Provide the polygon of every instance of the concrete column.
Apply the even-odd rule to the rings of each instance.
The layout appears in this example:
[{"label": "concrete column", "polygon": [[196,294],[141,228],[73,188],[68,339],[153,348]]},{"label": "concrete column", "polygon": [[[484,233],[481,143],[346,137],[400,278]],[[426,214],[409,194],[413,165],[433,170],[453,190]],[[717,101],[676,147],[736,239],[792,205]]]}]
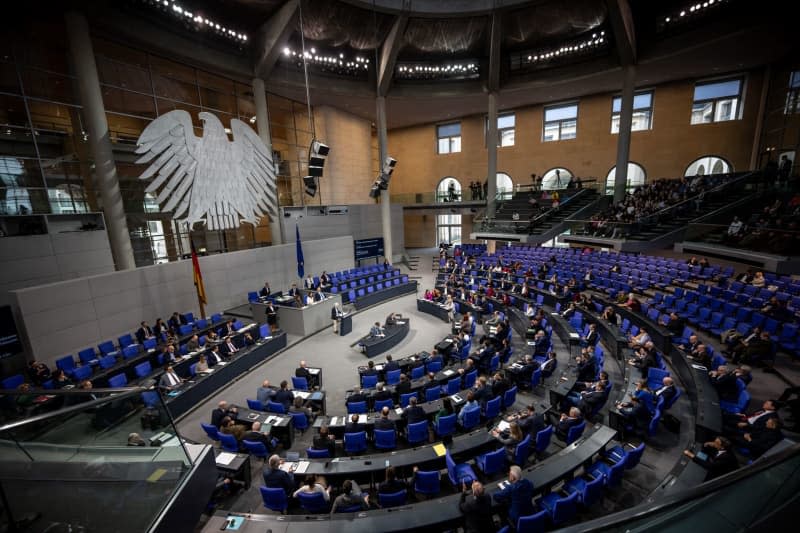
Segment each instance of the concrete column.
[{"label": "concrete column", "polygon": [[[379,95],[376,99],[376,125],[378,138],[379,156],[379,172],[388,154],[388,144],[385,97]],[[381,208],[382,230],[384,242],[384,256],[391,262],[393,262],[392,234],[391,221],[391,211],[389,189],[381,191]]]},{"label": "concrete column", "polygon": [[488,111],[487,146],[488,157],[487,174],[488,184],[486,204],[486,218],[493,218],[495,215],[496,207],[495,198],[497,191],[496,183],[497,179],[497,144],[498,140],[497,121],[497,96],[495,92],[488,93]]},{"label": "concrete column", "polygon": [[[272,156],[271,133],[269,127],[269,122],[265,88],[264,81],[259,78],[254,78],[252,82],[256,112],[256,123],[258,134]],[[282,237],[279,205],[273,205],[275,217],[270,219],[270,229],[272,245],[282,244]],[[277,168],[276,171],[275,198],[278,199],[277,180]]]},{"label": "concrete column", "polygon": [[88,141],[95,165],[96,182],[101,195],[106,226],[113,258],[117,270],[135,269],[134,256],[122,200],[102,96],[87,20],[82,14],[75,12],[67,12],[65,17],[70,53],[75,70],[86,127],[89,135]]},{"label": "concrete column", "polygon": [[621,99],[621,106],[618,139],[617,156],[614,189],[614,202],[616,203],[621,201],[625,198],[630,147],[632,117],[635,81],[635,68],[632,66],[627,66],[623,68],[623,87]]}]

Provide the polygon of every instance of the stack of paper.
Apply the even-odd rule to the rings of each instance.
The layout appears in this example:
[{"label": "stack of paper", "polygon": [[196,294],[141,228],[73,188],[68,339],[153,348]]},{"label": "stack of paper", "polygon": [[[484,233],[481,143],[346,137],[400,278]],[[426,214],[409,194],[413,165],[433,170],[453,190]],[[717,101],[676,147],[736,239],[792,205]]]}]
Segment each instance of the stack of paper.
[{"label": "stack of paper", "polygon": [[228,465],[236,458],[236,454],[225,452],[221,452],[216,458],[216,463],[222,465]]},{"label": "stack of paper", "polygon": [[505,420],[501,420],[497,426],[497,427],[499,431],[504,431],[509,429],[510,428],[510,424],[506,421]]}]

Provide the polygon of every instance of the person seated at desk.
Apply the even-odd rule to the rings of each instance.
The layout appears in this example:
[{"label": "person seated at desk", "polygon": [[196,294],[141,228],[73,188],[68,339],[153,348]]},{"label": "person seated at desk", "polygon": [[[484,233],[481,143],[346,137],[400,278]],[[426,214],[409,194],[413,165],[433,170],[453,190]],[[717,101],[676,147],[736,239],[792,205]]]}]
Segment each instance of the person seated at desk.
[{"label": "person seated at desk", "polygon": [[678,349],[688,355],[697,350],[697,349],[701,344],[696,334],[692,335],[688,338],[688,344],[682,344],[676,345]]},{"label": "person seated at desk", "polygon": [[376,386],[376,391],[372,394],[372,398],[374,402],[388,400],[392,399],[392,393],[388,390],[386,390],[384,384],[380,381]]},{"label": "person seated at desk", "polygon": [[430,371],[427,375],[427,382],[425,382],[423,386],[423,390],[426,391],[429,389],[441,388],[441,386],[436,379],[436,373]]},{"label": "person seated at desk", "polygon": [[667,320],[660,320],[659,323],[664,326],[670,332],[671,336],[679,336],[682,334],[685,324],[685,320],[679,317],[675,312],[671,312]]},{"label": "person seated at desk", "polygon": [[624,303],[621,304],[626,307],[632,311],[637,313],[641,311],[641,304],[635,297],[634,293],[630,292],[627,296],[627,298]]},{"label": "person seated at desk", "polygon": [[633,395],[629,402],[623,403],[619,402],[616,406],[620,415],[622,416],[625,422],[625,427],[620,429],[623,434],[623,438],[627,438],[625,435],[627,426],[630,426],[634,434],[640,436],[644,435],[647,431],[652,417],[651,413],[640,397]]},{"label": "person seated at desk", "polygon": [[522,516],[528,516],[534,514],[535,510],[532,502],[534,486],[530,481],[522,477],[522,471],[520,467],[516,465],[512,465],[509,469],[507,485],[499,491],[493,494],[494,501],[500,504],[507,506],[507,520],[515,529],[519,518]]},{"label": "person seated at desk", "polygon": [[35,360],[30,362],[27,369],[29,377],[34,384],[40,385],[51,378],[51,370],[43,363]]},{"label": "person seated at desk", "polygon": [[369,510],[369,494],[362,491],[358,484],[353,480],[345,480],[342,486],[342,491],[335,499],[331,511],[332,515],[340,509],[346,509],[360,504],[362,510]]},{"label": "person seated at desk", "polygon": [[536,414],[534,404],[530,404],[522,410],[515,414],[510,415],[506,417],[506,421],[511,422],[517,421],[516,422],[521,430],[525,434],[529,434],[535,437],[537,433],[545,428],[547,424],[542,414]]},{"label": "person seated at desk", "polygon": [[770,337],[770,333],[766,331],[762,331],[759,337],[749,342],[748,346],[744,349],[742,354],[738,357],[734,356],[733,363],[743,362],[748,364],[765,363],[770,364],[774,358],[773,349],[773,344]]},{"label": "person seated at desk", "polygon": [[268,281],[265,281],[264,285],[259,291],[259,296],[262,298],[268,298],[271,294],[271,289]]},{"label": "person seated at desk", "polygon": [[205,373],[209,371],[209,366],[205,355],[201,354],[199,357],[195,367],[195,373]]},{"label": "person seated at desk", "polygon": [[379,322],[375,322],[373,326],[371,327],[369,335],[370,338],[385,337],[385,330],[381,326]]},{"label": "person seated at desk", "polygon": [[708,351],[707,347],[703,344],[699,344],[693,351],[687,354],[687,357],[692,360],[697,364],[705,367],[710,368],[712,363],[712,359]]},{"label": "person seated at desk", "polygon": [[307,362],[305,360],[301,360],[298,367],[295,371],[295,377],[302,377],[306,379],[309,388],[314,388],[318,387],[317,374],[311,372],[307,366]]},{"label": "person seated at desk", "polygon": [[322,302],[325,298],[325,296],[323,292],[321,287],[318,287],[315,292],[314,292],[310,294],[310,298],[312,299],[312,303],[317,303]]},{"label": "person seated at desk", "polygon": [[359,423],[359,414],[353,414],[350,416],[350,420],[345,426],[345,433],[358,433],[365,430],[364,424]]},{"label": "person seated at desk", "polygon": [[733,433],[755,432],[764,428],[769,418],[779,418],[774,400],[765,400],[762,405],[762,409],[756,411],[749,415],[745,414],[741,414],[729,415],[723,414],[725,418],[723,422],[728,429]]},{"label": "person seated at desk", "polygon": [[440,363],[444,366],[444,361],[442,356],[439,352],[437,348],[433,348],[430,354],[425,360],[425,364],[433,363],[438,361]]},{"label": "person seated at desk", "polygon": [[524,439],[524,435],[519,425],[516,421],[510,423],[508,430],[501,431],[496,427],[491,430],[491,435],[506,447],[507,460],[511,463],[515,463],[515,454],[517,445]]},{"label": "person seated at desk", "polygon": [[574,396],[568,395],[567,400],[574,406],[579,408],[583,412],[588,414],[595,413],[606,401],[608,397],[608,392],[606,389],[606,382],[598,381],[590,388],[579,393],[576,402]]},{"label": "person seated at desk", "polygon": [[406,423],[406,425],[428,420],[426,414],[423,408],[418,405],[418,401],[416,395],[410,399],[408,407],[405,408],[401,416]]},{"label": "person seated at desk", "polygon": [[226,401],[223,400],[218,403],[218,407],[212,410],[211,419],[211,424],[218,428],[221,426],[221,422],[225,417],[229,417],[235,420],[238,410],[235,406],[230,408]]},{"label": "person seated at desk", "polygon": [[225,339],[222,345],[222,349],[224,354],[228,357],[232,356],[240,350],[236,345],[233,338],[229,336],[225,338]]},{"label": "person seated at desk", "polygon": [[162,354],[163,361],[166,363],[172,363],[177,361],[180,356],[176,355],[175,345],[171,344],[167,344],[163,349]]},{"label": "person seated at desk", "polygon": [[300,294],[300,290],[298,288],[296,283],[292,283],[291,288],[287,291],[287,295],[291,297],[295,297],[296,295]]},{"label": "person seated at desk", "polygon": [[644,346],[634,353],[634,359],[629,360],[629,364],[640,369],[642,377],[646,378],[650,368],[654,368],[658,366],[655,347],[653,341],[648,341]]},{"label": "person seated at desk", "polygon": [[474,390],[474,399],[478,402],[482,409],[485,408],[486,402],[493,399],[492,392],[488,385],[486,376],[481,375],[476,382]]},{"label": "person seated at desk", "polygon": [[207,334],[207,344],[213,345],[215,344],[219,344],[221,341],[219,336],[216,331],[212,330],[209,330]]},{"label": "person seated at desk", "polygon": [[357,388],[353,390],[351,394],[346,398],[346,404],[354,403],[359,402],[367,402],[369,398],[365,391]]},{"label": "person seated at desk", "polygon": [[409,393],[411,390],[411,384],[407,375],[405,374],[401,374],[399,383],[395,387],[395,392],[397,396],[397,399],[399,399],[400,395]]},{"label": "person seated at desk", "polygon": [[583,415],[579,408],[575,407],[571,407],[567,413],[562,413],[555,427],[555,433],[561,440],[566,441],[569,429],[579,424],[583,421]]},{"label": "person seated at desk", "polygon": [[326,271],[323,271],[319,279],[320,279],[320,283],[322,287],[326,288],[332,286],[332,282],[331,278],[327,273]]},{"label": "person seated at desk", "polygon": [[629,335],[629,348],[637,349],[645,345],[649,341],[651,340],[649,335],[642,327],[637,335]]},{"label": "person seated at desk", "polygon": [[387,326],[394,325],[398,324],[401,320],[402,316],[397,313],[391,312],[387,317],[385,321],[385,325]]},{"label": "person seated at desk", "polygon": [[229,417],[225,417],[221,422],[219,431],[224,434],[233,435],[240,444],[246,432],[245,426],[240,424],[236,424],[233,418]]},{"label": "person seated at desk", "polygon": [[614,309],[610,306],[606,306],[601,316],[602,319],[612,324],[617,325],[618,323],[618,316]]},{"label": "person seated at desk", "polygon": [[378,371],[375,368],[375,366],[374,361],[370,360],[367,366],[361,373],[362,376],[374,376],[378,375]]},{"label": "person seated at desk", "polygon": [[395,467],[390,466],[386,469],[385,476],[385,480],[378,486],[378,494],[391,494],[402,491],[407,490],[407,485],[404,480],[398,479]]},{"label": "person seated at desk", "polygon": [[597,374],[596,359],[590,348],[584,348],[581,354],[577,356],[576,360],[577,364],[576,369],[577,381],[584,382],[590,382],[594,380]]},{"label": "person seated at desk", "polygon": [[511,385],[510,381],[506,379],[505,374],[501,371],[497,371],[493,376],[490,384],[491,386],[491,393],[492,397],[504,397],[506,391],[510,389]]},{"label": "person seated at desk", "polygon": [[298,292],[292,297],[292,305],[297,308],[304,308],[307,304],[308,306],[308,302],[303,299],[302,293]]},{"label": "person seated at desk", "polygon": [[148,325],[146,321],[142,321],[139,328],[136,333],[136,337],[140,345],[147,339],[155,337],[154,329]]},{"label": "person seated at desk", "polygon": [[439,419],[444,416],[448,416],[456,413],[452,404],[452,400],[449,396],[442,398],[442,406],[436,414],[434,418],[434,423],[438,424]]},{"label": "person seated at desk", "polygon": [[709,376],[711,384],[717,391],[720,400],[731,402],[736,402],[739,394],[737,380],[738,378],[734,370],[729,368],[725,365],[720,365],[717,369],[709,372]]},{"label": "person seated at desk", "polygon": [[155,323],[153,327],[153,335],[161,341],[163,336],[168,332],[169,328],[165,322],[161,318],[157,318]]},{"label": "person seated at desk", "polygon": [[336,445],[334,435],[330,434],[329,429],[327,425],[322,425],[319,430],[319,433],[313,437],[312,445],[312,449],[317,450],[327,450],[330,456],[334,458]]},{"label": "person seated at desk", "polygon": [[74,385],[73,381],[69,378],[63,370],[57,369],[53,375],[53,389],[60,389],[64,388],[69,385]]},{"label": "person seated at desk", "polygon": [[305,415],[308,422],[313,423],[315,416],[311,409],[305,406],[303,398],[298,396],[294,398],[292,406],[288,410],[288,414],[297,413],[301,413]]},{"label": "person seated at desk", "polygon": [[393,420],[389,419],[390,411],[389,407],[385,406],[381,410],[380,417],[374,421],[374,429],[379,430],[396,430],[396,425]]},{"label": "person seated at desk", "polygon": [[173,390],[177,388],[185,381],[176,374],[172,365],[167,365],[165,369],[165,373],[161,377],[159,381],[159,387],[164,391],[169,391]]},{"label": "person seated at desk", "polygon": [[544,356],[547,352],[548,347],[549,349],[550,342],[545,333],[544,330],[540,330],[533,336],[533,353],[534,357],[539,357]]},{"label": "person seated at desk", "polygon": [[284,379],[280,384],[280,389],[276,392],[272,401],[282,404],[286,410],[293,404],[294,400],[294,395],[292,391],[288,389],[288,382]]},{"label": "person seated at desk", "polygon": [[277,441],[273,442],[271,435],[262,433],[261,429],[262,427],[261,422],[255,421],[249,431],[245,431],[241,438],[242,441],[246,440],[249,441],[262,443],[266,448],[269,453],[277,446]]},{"label": "person seated at desk", "polygon": [[472,354],[469,357],[478,368],[484,368],[488,366],[495,352],[494,348],[489,337],[483,337],[482,346],[479,346],[477,350]]},{"label": "person seated at desk", "polygon": [[747,335],[741,335],[736,331],[730,334],[722,341],[726,344],[726,348],[721,351],[727,355],[733,355],[733,359],[739,360],[746,351],[747,348],[752,341],[758,339],[762,331],[761,326],[755,326],[749,331]]},{"label": "person seated at desk", "polygon": [[235,325],[235,319],[229,319],[223,327],[223,336],[227,337],[235,335],[237,332]]},{"label": "person seated at desk", "polygon": [[669,376],[665,376],[662,380],[662,386],[655,390],[654,393],[657,402],[659,397],[663,399],[665,405],[670,403],[677,393],[673,378]]},{"label": "person seated at desk", "polygon": [[739,465],[732,448],[730,440],[719,435],[717,438],[712,441],[704,443],[700,452],[696,453],[690,450],[684,450],[684,454],[695,462],[704,467],[707,471],[705,482],[734,471],[738,469]]},{"label": "person seated at desk", "polygon": [[467,413],[477,410],[479,411],[481,407],[479,403],[475,400],[475,394],[471,389],[467,394],[466,403],[462,407],[457,417],[459,425],[463,426],[464,420]]},{"label": "person seated at desk", "polygon": [[207,361],[212,367],[224,361],[224,357],[220,350],[220,346],[216,344],[212,346],[211,345],[211,349],[207,356]]},{"label": "person seated at desk", "polygon": [[273,455],[269,457],[268,466],[263,470],[264,485],[269,488],[281,488],[285,491],[287,498],[291,496],[295,489],[295,483],[293,475],[293,468],[288,472],[281,470],[280,466],[284,461],[277,455]]},{"label": "person seated at desk", "polygon": [[168,321],[168,324],[170,328],[177,331],[184,321],[178,312],[174,312]]},{"label": "person seated at desk", "polygon": [[195,352],[200,350],[199,336],[195,333],[187,342],[186,346],[189,352]]},{"label": "person seated at desk", "polygon": [[312,292],[315,288],[315,283],[311,275],[312,274],[308,274],[303,283],[304,288]]},{"label": "person seated at desk", "polygon": [[386,361],[383,368],[384,372],[387,372],[396,370],[400,369],[400,368],[397,362],[393,361],[392,355],[387,355],[386,357]]},{"label": "person seated at desk", "polygon": [[589,346],[594,346],[598,342],[599,338],[599,334],[597,330],[597,326],[594,322],[589,325],[589,331],[586,336],[580,339]]},{"label": "person seated at desk", "polygon": [[561,316],[565,319],[569,320],[574,314],[577,310],[577,306],[574,302],[570,302],[567,307],[567,308],[562,310],[561,312]]},{"label": "person seated at desk", "polygon": [[532,355],[528,354],[519,359],[506,369],[512,381],[517,385],[522,385],[529,386],[533,372],[540,366],[538,362],[534,360]]},{"label": "person seated at desk", "polygon": [[748,450],[751,457],[756,458],[761,456],[784,438],[780,428],[780,421],[775,417],[771,417],[766,420],[764,427],[743,434],[741,439],[737,439],[737,444]]},{"label": "person seated at desk", "polygon": [[324,478],[311,474],[306,476],[303,485],[293,493],[293,497],[297,498],[299,494],[322,494],[324,501],[329,503],[330,499],[331,486],[327,486]]}]

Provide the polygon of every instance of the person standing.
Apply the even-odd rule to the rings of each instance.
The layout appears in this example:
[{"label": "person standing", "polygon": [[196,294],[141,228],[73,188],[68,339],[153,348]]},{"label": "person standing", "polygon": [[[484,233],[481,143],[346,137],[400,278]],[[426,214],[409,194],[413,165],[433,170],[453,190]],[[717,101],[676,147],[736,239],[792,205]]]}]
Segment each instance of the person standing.
[{"label": "person standing", "polygon": [[474,479],[470,488],[468,488],[466,482],[462,483],[462,490],[459,504],[459,508],[464,517],[464,527],[465,533],[480,533],[488,531],[494,531],[495,527],[492,518],[491,498],[485,494],[483,484]]},{"label": "person standing", "polygon": [[344,314],[339,303],[337,301],[331,311],[331,317],[333,324],[333,333],[338,334],[342,318],[344,317]]}]

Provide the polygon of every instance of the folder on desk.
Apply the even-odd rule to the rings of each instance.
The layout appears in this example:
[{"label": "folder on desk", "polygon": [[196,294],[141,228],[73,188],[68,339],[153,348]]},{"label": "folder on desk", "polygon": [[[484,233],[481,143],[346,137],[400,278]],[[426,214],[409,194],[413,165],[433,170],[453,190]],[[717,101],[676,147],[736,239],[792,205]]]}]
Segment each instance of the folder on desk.
[{"label": "folder on desk", "polygon": [[358,423],[359,423],[363,424],[367,422],[367,415],[365,414],[360,414],[358,418]]},{"label": "folder on desk", "polygon": [[323,397],[323,393],[321,392],[314,392],[310,394],[310,400],[314,401],[321,400]]},{"label": "folder on desk", "polygon": [[458,394],[455,394],[451,396],[451,399],[456,402],[459,403],[463,400],[462,399]]},{"label": "folder on desk", "polygon": [[438,458],[439,457],[444,456],[446,453],[446,449],[443,443],[437,443],[432,447]]},{"label": "folder on desk", "polygon": [[300,474],[304,474],[306,471],[310,463],[309,461],[299,461],[295,470],[295,473]]}]

